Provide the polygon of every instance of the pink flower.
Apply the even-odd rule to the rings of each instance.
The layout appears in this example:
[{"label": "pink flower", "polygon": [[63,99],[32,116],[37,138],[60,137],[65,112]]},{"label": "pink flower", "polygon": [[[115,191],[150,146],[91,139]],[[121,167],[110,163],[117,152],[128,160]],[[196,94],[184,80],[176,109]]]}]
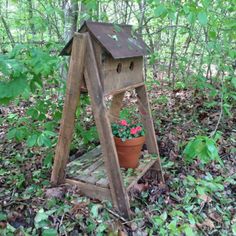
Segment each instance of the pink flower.
[{"label": "pink flower", "polygon": [[122,126],[127,126],[128,125],[126,120],[121,120],[120,123]]},{"label": "pink flower", "polygon": [[142,127],[141,126],[137,126],[136,128],[137,132],[141,131],[142,129]]},{"label": "pink flower", "polygon": [[131,128],[130,132],[133,136],[134,135],[138,132],[137,129],[138,128]]}]

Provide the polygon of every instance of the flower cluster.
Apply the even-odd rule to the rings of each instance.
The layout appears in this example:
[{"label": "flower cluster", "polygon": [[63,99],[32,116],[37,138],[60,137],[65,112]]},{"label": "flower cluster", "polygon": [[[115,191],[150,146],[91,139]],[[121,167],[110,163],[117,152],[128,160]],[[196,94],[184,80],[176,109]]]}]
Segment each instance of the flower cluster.
[{"label": "flower cluster", "polygon": [[142,131],[142,127],[140,126],[136,126],[138,127],[131,128],[130,133],[133,135],[137,134],[139,131]]},{"label": "flower cluster", "polygon": [[144,130],[142,124],[138,123],[139,124],[135,123],[129,122],[127,120],[123,119],[116,123],[113,123],[112,125],[112,129],[113,135],[117,137],[122,139],[122,141],[124,141],[128,139],[136,138],[142,136],[144,136]]}]

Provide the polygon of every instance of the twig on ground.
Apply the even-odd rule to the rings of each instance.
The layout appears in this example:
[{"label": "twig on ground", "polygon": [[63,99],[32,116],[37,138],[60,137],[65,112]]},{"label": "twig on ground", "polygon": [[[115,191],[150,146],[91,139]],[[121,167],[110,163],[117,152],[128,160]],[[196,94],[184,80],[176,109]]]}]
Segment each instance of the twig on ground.
[{"label": "twig on ground", "polygon": [[61,218],[60,220],[59,227],[60,228],[63,222],[63,221],[65,214],[66,213],[64,213]]},{"label": "twig on ground", "polygon": [[12,200],[9,202],[5,204],[3,204],[4,207],[8,207],[15,204],[18,205],[30,206],[29,205],[29,203],[22,202],[27,200],[29,199],[22,199],[20,200]]},{"label": "twig on ground", "polygon": [[200,208],[199,211],[200,214],[201,212],[205,206],[206,204],[206,202],[204,202]]},{"label": "twig on ground", "polygon": [[118,218],[124,222],[126,222],[128,221],[117,213],[111,210],[104,206],[105,209],[110,213]]}]

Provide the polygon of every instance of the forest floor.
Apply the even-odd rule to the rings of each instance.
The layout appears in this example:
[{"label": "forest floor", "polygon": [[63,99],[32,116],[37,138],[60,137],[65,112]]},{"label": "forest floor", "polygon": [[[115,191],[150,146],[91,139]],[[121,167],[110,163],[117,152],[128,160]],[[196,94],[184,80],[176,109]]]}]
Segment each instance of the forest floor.
[{"label": "forest floor", "polygon": [[[45,147],[27,147],[24,142],[9,141],[6,136],[9,128],[15,124],[10,120],[16,113],[20,118],[25,116],[29,103],[21,103],[2,108],[1,114],[0,147],[0,235],[41,235],[45,236],[62,235],[188,235],[236,235],[236,126],[236,118],[223,116],[218,129],[222,132],[218,143],[219,153],[224,165],[222,166],[214,161],[209,164],[203,165],[197,160],[190,164],[185,163],[182,153],[184,148],[189,139],[197,135],[209,135],[216,127],[219,118],[220,110],[219,105],[209,106],[209,100],[206,94],[198,94],[194,91],[188,90],[173,91],[161,89],[152,83],[150,93],[150,100],[166,184],[159,183],[144,176],[140,181],[131,191],[130,195],[133,220],[127,221],[115,214],[109,202],[101,202],[83,197],[77,188],[65,185],[55,188],[50,187],[51,160],[48,155],[55,147],[49,149]],[[51,99],[57,102],[55,95]],[[48,114],[47,119],[54,119]],[[86,150],[85,145],[80,150]],[[231,114],[236,114],[235,109]]]}]

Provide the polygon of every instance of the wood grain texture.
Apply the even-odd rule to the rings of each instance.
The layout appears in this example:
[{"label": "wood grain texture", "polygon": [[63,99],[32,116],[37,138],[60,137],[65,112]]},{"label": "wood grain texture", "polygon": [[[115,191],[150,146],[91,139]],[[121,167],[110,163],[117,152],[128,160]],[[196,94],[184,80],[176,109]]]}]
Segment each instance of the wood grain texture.
[{"label": "wood grain texture", "polygon": [[71,185],[75,185],[79,187],[80,191],[85,195],[91,198],[97,199],[101,201],[105,200],[112,201],[110,190],[108,188],[104,188],[99,186],[93,185],[95,184],[84,183],[80,181],[70,179],[66,179],[66,181],[65,182]]},{"label": "wood grain texture", "polygon": [[108,92],[109,93],[105,93],[105,96],[114,95],[130,90],[131,90],[144,85],[145,83],[143,82],[141,82],[136,84],[128,86],[127,86],[123,88]]},{"label": "wood grain texture", "polygon": [[156,154],[159,156],[158,157],[155,163],[155,166],[157,170],[158,176],[159,181],[164,182],[164,178],[163,176],[160,158],[159,153],[154,127],[149,103],[148,99],[145,85],[139,87],[135,89],[137,94],[138,100],[139,111],[140,111],[143,123],[146,132],[145,136],[146,136],[145,144],[146,143],[148,151],[151,154]]},{"label": "wood grain texture", "polygon": [[72,48],[67,84],[66,95],[63,110],[62,117],[59,134],[58,142],[56,148],[53,168],[51,176],[51,182],[55,185],[63,183],[65,179],[65,169],[67,162],[69,154],[69,150],[73,132],[74,127],[75,113],[79,100],[81,83],[83,78],[84,66],[84,62],[86,47],[86,35],[77,33],[75,33]]},{"label": "wood grain texture", "polygon": [[[105,52],[103,47],[101,47],[100,43],[95,39],[93,37],[92,43],[93,47],[96,60],[98,68],[102,68],[102,56]],[[99,70],[100,79],[101,78],[103,78],[102,70]],[[104,82],[102,79],[101,82],[102,87],[104,87]]]},{"label": "wood grain texture", "polygon": [[119,210],[121,214],[125,217],[129,218],[130,210],[128,196],[123,185],[121,174],[120,172],[117,154],[113,137],[109,119],[107,113],[104,100],[104,93],[102,85],[98,67],[96,61],[94,52],[90,36],[88,34],[87,51],[87,55],[85,61],[85,78],[93,109],[94,117],[100,140],[105,164],[110,186],[113,203]]},{"label": "wood grain texture", "polygon": [[110,121],[111,122],[115,122],[119,120],[120,111],[122,107],[123,98],[125,93],[126,92],[122,92],[118,94],[115,94],[112,99],[111,105],[109,111],[109,115],[108,113]]},{"label": "wood grain texture", "polygon": [[138,181],[153,165],[156,161],[157,160],[150,160],[146,163],[141,163],[137,169],[137,171],[135,172],[139,173],[135,176],[134,177],[130,177],[127,181],[128,185],[127,187],[127,191],[129,191]]},{"label": "wood grain texture", "polygon": [[[109,184],[107,176],[107,172],[104,163],[104,161],[101,154],[99,157],[93,156],[87,154],[92,153],[96,153],[97,147],[95,149],[83,155],[82,157],[86,156],[88,158],[81,158],[81,162],[78,162],[80,158],[70,163],[67,167],[67,178],[80,181],[86,183],[97,185],[102,187],[109,188]],[[128,192],[130,189],[147,171],[152,170],[155,174],[155,178],[157,178],[157,173],[155,165],[157,156],[154,157],[145,153],[145,156],[141,157],[140,156],[139,165],[137,168],[133,170],[132,174],[128,171],[123,168],[120,169],[122,176],[122,180]],[[87,159],[89,164],[87,166]],[[70,169],[68,167],[70,164]]]},{"label": "wood grain texture", "polygon": [[[73,157],[74,155],[69,158],[70,159],[72,159],[72,161],[67,164],[67,169],[69,172],[74,169],[75,169],[74,167],[76,166],[77,171],[78,169],[78,167],[81,166],[79,169],[82,170],[88,167],[87,166],[87,165],[91,165],[91,162],[94,162],[94,160],[102,159],[101,154],[101,147],[100,145],[95,148],[79,157]],[[74,158],[71,158],[72,157]]]},{"label": "wood grain texture", "polygon": [[[102,65],[102,70],[101,72],[104,90],[104,94],[109,94],[125,88],[134,86],[139,83],[143,82],[142,70],[143,66],[143,58],[141,57],[122,59],[116,59],[116,60],[111,57],[108,57]],[[117,71],[117,67],[119,63],[121,65],[121,69],[119,73]],[[131,62],[133,66],[131,70],[130,68]]]},{"label": "wood grain texture", "polygon": [[108,187],[109,188],[108,178],[103,178],[99,179],[96,183],[96,185],[104,187]]}]

